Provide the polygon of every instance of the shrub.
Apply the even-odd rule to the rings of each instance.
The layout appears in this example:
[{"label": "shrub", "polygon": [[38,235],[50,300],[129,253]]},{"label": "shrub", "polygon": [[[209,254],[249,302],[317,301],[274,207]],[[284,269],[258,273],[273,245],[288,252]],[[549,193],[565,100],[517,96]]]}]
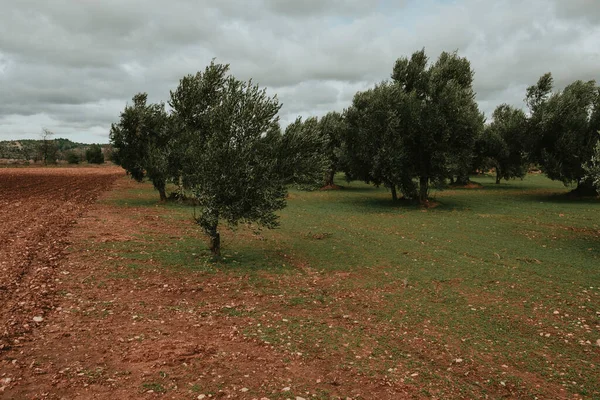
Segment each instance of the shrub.
[{"label": "shrub", "polygon": [[81,160],[81,159],[80,155],[73,151],[69,151],[66,155],[66,161],[70,164],[79,164]]},{"label": "shrub", "polygon": [[103,155],[101,146],[97,144],[92,144],[90,148],[86,150],[86,159],[88,163],[93,164],[103,164],[104,162],[104,155]]}]

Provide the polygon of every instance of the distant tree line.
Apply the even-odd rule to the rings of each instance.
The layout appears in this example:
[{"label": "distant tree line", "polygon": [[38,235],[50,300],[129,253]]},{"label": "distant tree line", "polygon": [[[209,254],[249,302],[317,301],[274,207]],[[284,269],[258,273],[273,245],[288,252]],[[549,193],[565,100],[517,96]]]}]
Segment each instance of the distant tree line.
[{"label": "distant tree line", "polygon": [[62,161],[72,164],[78,164],[83,161],[90,163],[100,164],[112,158],[112,145],[87,144],[74,142],[68,139],[60,138],[53,138],[53,132],[43,128],[39,141],[30,139],[11,141],[0,141],[0,159],[4,159],[13,160],[24,163],[34,162],[47,165],[56,164]]},{"label": "distant tree line", "polygon": [[390,79],[355,95],[352,104],[342,112],[333,111],[320,118],[299,118],[282,130],[277,117],[281,104],[251,81],[241,81],[229,74],[229,66],[213,62],[202,71],[182,78],[177,88],[170,92],[169,111],[164,103],[149,103],[146,93],[136,94],[111,129],[110,137],[114,150],[113,160],[138,181],[150,179],[163,201],[168,199],[167,183],[174,183],[174,195],[189,192],[201,209],[196,220],[210,239],[210,248],[214,255],[220,255],[219,225],[222,220],[230,224],[250,223],[271,228],[279,224],[275,212],[284,207],[287,188],[290,184],[305,190],[334,185],[335,173],[344,172],[347,180],[359,180],[388,188],[394,201],[400,198],[427,205],[431,187],[442,187],[449,183],[465,185],[473,172],[495,170],[496,182],[524,177],[531,165],[539,167],[549,178],[577,185],[576,194],[594,196],[600,185],[600,91],[595,82],[576,81],[561,91],[553,91],[552,74],[546,74],[524,94],[528,112],[505,104],[499,105],[488,122],[478,108],[473,87],[474,73],[468,60],[455,53],[444,52],[432,63],[423,50],[396,61]]}]

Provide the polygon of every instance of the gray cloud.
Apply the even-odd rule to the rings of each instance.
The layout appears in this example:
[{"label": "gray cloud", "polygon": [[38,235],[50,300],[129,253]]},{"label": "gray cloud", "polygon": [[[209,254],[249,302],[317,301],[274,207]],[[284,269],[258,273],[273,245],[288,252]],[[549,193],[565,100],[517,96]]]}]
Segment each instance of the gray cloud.
[{"label": "gray cloud", "polygon": [[567,1],[555,1],[557,15],[561,18],[570,18],[582,20],[586,20],[591,23],[598,24],[600,21],[600,2],[593,0],[571,0]]},{"label": "gray cloud", "polygon": [[281,119],[284,125],[299,116],[319,116],[330,110],[341,110],[349,105],[354,93],[389,77],[395,60],[423,47],[433,60],[443,50],[456,50],[469,58],[476,72],[475,85],[481,109],[489,115],[496,105],[505,102],[521,107],[526,87],[534,83],[541,74],[551,71],[559,88],[577,79],[598,79],[600,31],[600,3],[596,0],[535,0],[531,1],[435,0],[420,1],[368,0],[297,1],[293,0],[173,0],[167,3],[156,0],[117,0],[91,1],[57,0],[51,2],[0,0],[0,139],[36,137],[44,126],[58,135],[86,142],[107,141],[110,124],[136,92],[147,91],[152,101],[166,101],[182,76],[203,69],[214,57],[219,62],[230,63],[234,74],[241,79],[252,78],[278,96],[283,104]]},{"label": "gray cloud", "polygon": [[378,0],[330,0],[326,1],[318,0],[291,1],[269,0],[264,0],[263,3],[267,9],[277,14],[286,15],[292,18],[296,18],[299,16],[312,16],[321,17],[325,15],[334,16],[352,16],[365,13],[377,8],[378,4]]}]

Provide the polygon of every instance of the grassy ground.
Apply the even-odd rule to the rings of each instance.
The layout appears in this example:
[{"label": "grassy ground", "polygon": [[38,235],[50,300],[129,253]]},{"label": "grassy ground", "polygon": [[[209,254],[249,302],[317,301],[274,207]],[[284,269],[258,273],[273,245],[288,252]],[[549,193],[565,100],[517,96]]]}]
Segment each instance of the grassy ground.
[{"label": "grassy ground", "polygon": [[263,300],[242,308],[223,305],[222,314],[243,321],[242,335],[288,353],[308,359],[324,358],[335,360],[337,369],[357,371],[362,376],[417,387],[421,396],[455,397],[508,396],[526,397],[575,395],[600,398],[600,202],[596,200],[569,200],[563,195],[568,189],[541,176],[530,176],[523,180],[495,185],[492,177],[473,178],[485,188],[445,190],[433,193],[440,206],[426,210],[414,206],[392,203],[389,192],[362,184],[338,182],[346,187],[338,191],[290,192],[288,207],[281,212],[281,229],[256,233],[247,228],[223,231],[224,261],[213,263],[198,231],[191,222],[192,208],[177,204],[157,205],[158,194],[145,184],[127,192],[116,192],[106,203],[116,207],[146,209],[150,215],[160,208],[157,224],[181,226],[181,235],[155,229],[136,232],[136,242],[108,242],[103,245],[121,260],[126,259],[126,268],[115,269],[113,279],[135,279],[144,274],[148,261],[174,273],[229,277],[241,300],[246,290],[266,296]]}]

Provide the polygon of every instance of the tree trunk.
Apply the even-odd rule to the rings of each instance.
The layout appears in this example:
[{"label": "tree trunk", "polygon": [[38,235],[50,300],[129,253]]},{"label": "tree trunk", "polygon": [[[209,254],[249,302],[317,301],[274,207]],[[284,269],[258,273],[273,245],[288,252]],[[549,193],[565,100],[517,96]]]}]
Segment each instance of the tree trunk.
[{"label": "tree trunk", "polygon": [[152,180],[154,188],[159,192],[160,199],[161,203],[167,201],[166,190],[166,181],[164,180],[159,179],[156,179]]},{"label": "tree trunk", "polygon": [[469,184],[469,178],[468,174],[466,175],[458,175],[456,179],[456,184],[458,185],[465,186]]},{"label": "tree trunk", "polygon": [[398,199],[397,193],[396,186],[392,184],[391,187],[392,198],[395,203]]},{"label": "tree trunk", "polygon": [[596,196],[599,194],[595,187],[594,186],[592,181],[588,179],[589,180],[581,181],[579,182],[577,187],[570,193],[572,194],[579,197],[591,197]]},{"label": "tree trunk", "polygon": [[221,255],[221,251],[220,234],[216,228],[216,226],[214,230],[211,234],[209,238],[210,240],[210,250],[214,257],[220,257]]},{"label": "tree trunk", "polygon": [[496,184],[500,184],[501,180],[501,172],[499,167],[497,165],[496,168]]},{"label": "tree trunk", "polygon": [[427,201],[428,197],[428,188],[429,180],[427,176],[421,176],[419,180],[419,200],[421,204],[423,204]]},{"label": "tree trunk", "polygon": [[166,191],[164,187],[157,190],[159,190],[160,200],[162,202],[166,202],[167,200]]},{"label": "tree trunk", "polygon": [[221,247],[220,234],[218,230],[219,216],[219,212],[213,209],[212,211],[208,210],[199,218],[194,217],[196,221],[202,228],[204,232],[209,238],[209,248],[213,256],[217,258],[221,257]]},{"label": "tree trunk", "polygon": [[325,184],[325,186],[333,186],[334,184],[334,179],[336,171],[333,168],[326,173]]}]

